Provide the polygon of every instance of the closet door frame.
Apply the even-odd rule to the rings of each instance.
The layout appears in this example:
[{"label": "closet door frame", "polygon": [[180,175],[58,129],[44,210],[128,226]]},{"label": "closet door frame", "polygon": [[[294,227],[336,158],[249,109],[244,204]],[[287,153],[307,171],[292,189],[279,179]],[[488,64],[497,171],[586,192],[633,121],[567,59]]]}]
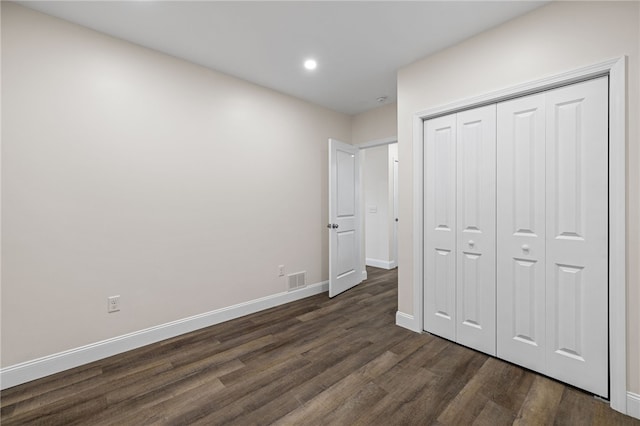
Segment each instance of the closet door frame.
[{"label": "closet door frame", "polygon": [[423,318],[423,281],[424,277],[423,250],[424,191],[423,184],[424,166],[423,161],[424,121],[436,117],[507,100],[603,76],[609,76],[609,176],[609,270],[609,333],[610,407],[627,415],[626,362],[626,326],[627,322],[626,303],[626,60],[626,55],[606,61],[475,97],[415,113],[413,117],[413,235],[418,236],[413,238],[413,317],[398,311],[396,324],[417,332],[422,332]]}]

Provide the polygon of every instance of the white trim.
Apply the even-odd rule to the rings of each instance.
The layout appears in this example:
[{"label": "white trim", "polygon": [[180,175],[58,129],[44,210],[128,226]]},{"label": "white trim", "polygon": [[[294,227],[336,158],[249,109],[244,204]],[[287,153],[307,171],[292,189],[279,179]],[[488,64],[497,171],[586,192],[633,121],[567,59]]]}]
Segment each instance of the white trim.
[{"label": "white trim", "polygon": [[627,392],[627,414],[632,417],[640,419],[640,395],[632,392]]},{"label": "white trim", "polygon": [[328,280],[299,289],[276,294],[216,310],[156,326],[44,357],[0,369],[0,388],[4,389],[24,383],[111,356],[220,323],[328,291]]},{"label": "white trim", "polygon": [[421,334],[421,327],[415,329],[416,320],[415,322],[414,316],[398,311],[396,313],[396,325],[410,330]]},{"label": "white trim", "polygon": [[376,259],[370,258],[366,258],[365,262],[367,266],[370,266],[389,270],[394,268],[395,266],[395,261],[387,261]]},{"label": "white trim", "polygon": [[424,263],[423,250],[424,243],[423,218],[424,187],[423,173],[424,119],[416,114],[413,119],[413,202],[414,206],[413,219],[413,292],[414,300],[413,306],[414,328],[417,330],[423,330],[423,261]]},{"label": "white trim", "polygon": [[627,327],[626,298],[626,140],[626,57],[621,57],[611,65],[609,73],[609,211],[609,329],[610,397],[610,407],[623,413],[628,412],[625,393],[626,389],[627,359],[626,339]]},{"label": "white trim", "polygon": [[374,147],[392,144],[398,142],[398,140],[397,136],[390,136],[392,137],[383,138],[369,141],[354,145],[361,149],[371,148]]},{"label": "white trim", "polygon": [[610,407],[625,414],[629,411],[626,384],[626,202],[626,57],[623,56],[592,65],[482,95],[461,100],[415,113],[413,119],[413,233],[414,237],[413,250],[414,269],[413,273],[414,325],[422,329],[423,305],[423,240],[423,124],[424,120],[459,111],[505,100],[609,74],[609,219],[610,223],[609,240],[609,349],[610,375]]},{"label": "white trim", "polygon": [[367,272],[368,271],[364,270],[362,272],[362,281],[363,281],[367,280],[368,274],[367,276]]}]

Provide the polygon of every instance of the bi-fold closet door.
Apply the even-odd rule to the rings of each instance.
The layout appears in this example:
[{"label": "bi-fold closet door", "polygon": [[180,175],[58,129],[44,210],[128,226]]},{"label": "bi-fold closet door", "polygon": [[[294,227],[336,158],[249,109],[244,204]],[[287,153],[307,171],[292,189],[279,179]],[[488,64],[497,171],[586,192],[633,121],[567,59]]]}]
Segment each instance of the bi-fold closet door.
[{"label": "bi-fold closet door", "polygon": [[425,121],[424,132],[424,330],[524,366],[602,396],[608,396],[608,110],[608,79],[597,79]]},{"label": "bi-fold closet door", "polygon": [[497,353],[499,357],[535,370],[601,396],[608,395],[608,78],[601,78],[498,104],[497,152],[498,156],[497,227]]},{"label": "bi-fold closet door", "polygon": [[425,122],[424,176],[425,246],[424,253],[425,279],[424,304],[425,308],[424,323],[425,330],[495,356],[496,344],[495,271],[495,236],[496,140],[496,105],[490,105],[434,119]]}]

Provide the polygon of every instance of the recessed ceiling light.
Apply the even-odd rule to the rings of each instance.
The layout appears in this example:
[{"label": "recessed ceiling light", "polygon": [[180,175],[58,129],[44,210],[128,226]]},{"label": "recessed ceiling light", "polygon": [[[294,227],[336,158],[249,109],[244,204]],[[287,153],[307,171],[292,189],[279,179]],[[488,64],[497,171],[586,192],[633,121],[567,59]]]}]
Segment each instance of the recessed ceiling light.
[{"label": "recessed ceiling light", "polygon": [[308,70],[312,70],[316,69],[317,65],[317,63],[315,60],[311,59],[307,59],[304,63],[304,67]]}]

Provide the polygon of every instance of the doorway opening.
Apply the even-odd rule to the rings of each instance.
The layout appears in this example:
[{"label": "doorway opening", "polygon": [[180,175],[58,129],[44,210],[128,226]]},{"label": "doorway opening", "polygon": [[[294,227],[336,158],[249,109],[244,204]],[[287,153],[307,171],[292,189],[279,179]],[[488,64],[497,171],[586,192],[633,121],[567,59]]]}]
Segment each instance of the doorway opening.
[{"label": "doorway opening", "polygon": [[363,227],[361,246],[363,275],[366,280],[366,267],[373,267],[389,270],[398,267],[397,246],[398,225],[399,221],[398,212],[398,146],[396,138],[390,138],[375,144],[364,144],[360,146],[361,181],[361,215]]}]

